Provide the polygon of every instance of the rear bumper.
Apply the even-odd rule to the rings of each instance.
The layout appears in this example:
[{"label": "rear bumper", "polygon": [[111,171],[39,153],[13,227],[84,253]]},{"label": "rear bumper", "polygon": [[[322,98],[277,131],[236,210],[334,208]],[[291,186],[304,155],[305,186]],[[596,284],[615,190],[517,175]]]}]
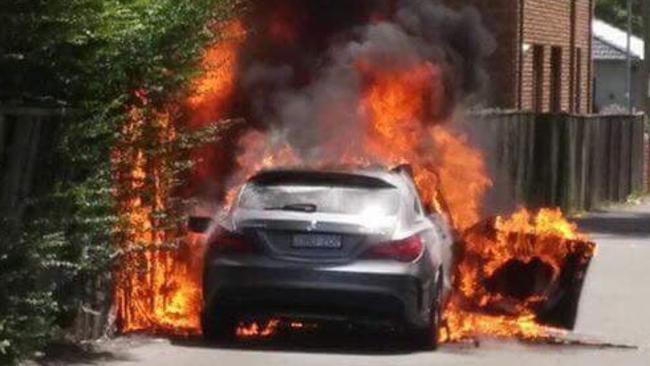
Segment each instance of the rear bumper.
[{"label": "rear bumper", "polygon": [[206,268],[204,280],[204,307],[213,311],[219,307],[225,307],[246,313],[266,313],[308,318],[319,317],[327,319],[365,322],[384,321],[395,322],[413,327],[423,327],[429,318],[430,290],[435,276],[424,266],[413,264],[396,266],[399,270],[391,270],[390,264],[380,268],[320,268],[289,266],[267,266],[244,264],[234,261],[215,261]]}]

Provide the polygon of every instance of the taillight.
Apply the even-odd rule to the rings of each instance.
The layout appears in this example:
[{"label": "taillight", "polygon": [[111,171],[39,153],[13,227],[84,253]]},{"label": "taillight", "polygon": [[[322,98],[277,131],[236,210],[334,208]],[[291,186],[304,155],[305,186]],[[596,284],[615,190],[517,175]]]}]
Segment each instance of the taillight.
[{"label": "taillight", "polygon": [[210,249],[216,253],[237,254],[242,253],[250,253],[254,251],[254,247],[243,235],[225,230],[219,230],[218,234],[213,237],[210,241]]},{"label": "taillight", "polygon": [[417,259],[421,254],[423,250],[423,244],[419,235],[415,235],[401,240],[378,244],[373,246],[366,251],[363,256],[364,258],[383,259],[391,259],[403,262],[411,262]]}]

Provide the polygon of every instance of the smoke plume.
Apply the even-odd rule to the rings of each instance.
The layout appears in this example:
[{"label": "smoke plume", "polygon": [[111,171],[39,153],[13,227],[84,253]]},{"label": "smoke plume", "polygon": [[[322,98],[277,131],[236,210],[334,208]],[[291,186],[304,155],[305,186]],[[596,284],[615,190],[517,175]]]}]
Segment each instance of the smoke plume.
[{"label": "smoke plume", "polygon": [[431,88],[422,95],[426,110],[419,118],[421,124],[436,124],[447,120],[457,106],[469,95],[478,91],[485,80],[482,63],[492,50],[494,41],[486,30],[476,10],[469,8],[456,12],[435,1],[426,0],[372,1],[273,0],[258,2],[247,20],[252,30],[242,51],[239,91],[241,111],[252,124],[267,132],[270,144],[289,144],[300,156],[302,162],[330,160],[350,151],[349,143],[360,140],[366,125],[363,111],[358,106],[366,87],[378,73],[400,72],[417,69],[421,65],[427,65]]}]

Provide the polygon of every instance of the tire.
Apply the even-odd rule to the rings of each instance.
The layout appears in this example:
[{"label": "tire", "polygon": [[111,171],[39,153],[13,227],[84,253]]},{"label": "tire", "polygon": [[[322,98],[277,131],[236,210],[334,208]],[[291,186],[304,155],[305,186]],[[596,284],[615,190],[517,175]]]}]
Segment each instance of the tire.
[{"label": "tire", "polygon": [[208,342],[227,343],[234,341],[235,337],[235,327],[236,319],[232,314],[224,309],[218,309],[218,308],[210,312],[204,312],[201,319],[202,335],[204,340]]},{"label": "tire", "polygon": [[442,293],[443,293],[442,270],[439,275],[430,311],[429,323],[426,327],[413,330],[411,338],[413,339],[414,343],[420,350],[433,351],[438,348],[438,331],[441,321]]}]

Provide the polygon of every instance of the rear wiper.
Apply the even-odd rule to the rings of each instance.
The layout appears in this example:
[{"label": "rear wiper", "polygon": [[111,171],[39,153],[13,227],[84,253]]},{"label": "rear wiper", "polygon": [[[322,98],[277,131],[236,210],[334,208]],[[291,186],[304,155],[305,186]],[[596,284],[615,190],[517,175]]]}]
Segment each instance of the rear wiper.
[{"label": "rear wiper", "polygon": [[296,204],[290,204],[282,206],[274,207],[267,207],[264,209],[269,211],[273,210],[294,211],[313,213],[312,212],[317,212],[317,207],[315,204],[311,204],[307,203],[306,204],[300,203]]}]

